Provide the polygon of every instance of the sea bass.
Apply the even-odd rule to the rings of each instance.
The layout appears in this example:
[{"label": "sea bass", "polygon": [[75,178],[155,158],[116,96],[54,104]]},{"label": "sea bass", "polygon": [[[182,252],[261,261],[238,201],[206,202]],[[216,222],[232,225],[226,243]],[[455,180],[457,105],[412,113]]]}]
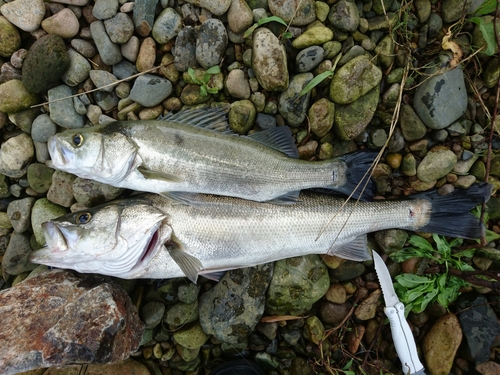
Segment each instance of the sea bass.
[{"label": "sea bass", "polygon": [[352,196],[368,198],[373,195],[373,182],[365,175],[374,160],[375,152],[359,152],[320,162],[311,162],[297,159],[298,153],[290,129],[286,127],[277,127],[246,136],[238,136],[230,132],[225,113],[219,109],[203,108],[183,111],[162,120],[142,121],[119,121],[104,125],[64,131],[51,137],[47,143],[51,159],[49,166],[79,176],[115,186],[134,190],[161,194],[174,191],[196,193],[205,193],[230,196],[259,201],[275,200],[278,204],[296,200],[301,189],[318,188],[350,195],[361,180],[366,176],[367,185],[362,195],[363,183]]},{"label": "sea bass", "polygon": [[30,258],[32,262],[63,268],[70,268],[83,273],[97,273],[124,278],[169,278],[186,276],[195,282],[199,274],[213,274],[221,271],[252,266],[291,257],[310,254],[328,254],[359,261],[371,258],[367,245],[366,233],[391,228],[424,231],[465,238],[481,237],[482,227],[480,220],[467,211],[489,198],[492,186],[485,183],[473,185],[469,190],[457,190],[447,196],[440,196],[435,192],[421,193],[403,201],[348,202],[326,195],[302,193],[295,205],[278,205],[212,195],[181,194],[174,199],[151,194],[142,195],[69,214],[42,224],[47,247],[33,252]]}]

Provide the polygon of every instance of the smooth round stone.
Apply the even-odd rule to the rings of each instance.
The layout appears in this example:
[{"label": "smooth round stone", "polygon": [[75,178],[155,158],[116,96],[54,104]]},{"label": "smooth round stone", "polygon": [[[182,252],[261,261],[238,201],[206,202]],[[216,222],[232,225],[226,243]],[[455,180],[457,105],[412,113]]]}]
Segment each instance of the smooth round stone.
[{"label": "smooth round stone", "polygon": [[20,80],[13,79],[1,84],[0,85],[0,111],[8,114],[17,112],[30,107],[38,102],[37,96],[32,94],[28,91]]},{"label": "smooth round stone", "polygon": [[413,108],[417,114],[427,127],[434,129],[441,129],[445,128],[451,124],[464,114],[467,108],[467,95],[462,68],[458,67],[440,74],[435,74],[437,69],[427,69],[426,72],[430,76],[416,90],[413,102]]},{"label": "smooth round stone", "polygon": [[125,43],[120,46],[122,55],[128,60],[134,63],[137,59],[140,47],[140,43],[139,39],[135,36],[131,36],[129,40]]},{"label": "smooth round stone", "polygon": [[127,14],[123,13],[118,13],[117,15],[111,18],[104,21],[104,25],[107,33],[113,43],[122,44],[126,43],[130,38],[133,35],[134,29],[133,21],[131,19]]},{"label": "smooth round stone", "polygon": [[419,21],[419,23],[424,24],[428,19],[431,13],[431,2],[428,0],[416,0],[414,4],[416,12],[416,15]]},{"label": "smooth round stone", "polygon": [[328,15],[328,19],[333,26],[343,31],[348,32],[354,32],[358,27],[360,20],[359,12],[357,7],[355,3],[342,0],[332,6]]},{"label": "smooth round stone", "polygon": [[32,44],[24,61],[22,71],[22,77],[23,83],[30,92],[37,93],[41,93],[55,86],[69,67],[70,61],[63,39],[57,35],[50,34],[40,38]]},{"label": "smooth round stone", "polygon": [[272,128],[276,126],[276,120],[274,116],[269,115],[262,113],[258,113],[256,119],[255,123],[263,130]]},{"label": "smooth round stone", "polygon": [[324,49],[319,46],[312,46],[300,51],[297,55],[296,60],[296,67],[297,71],[301,73],[310,71],[320,64],[323,59],[324,53]]},{"label": "smooth round stone", "polygon": [[38,29],[42,21],[45,14],[45,5],[43,0],[17,0],[12,2],[6,3],[1,6],[1,12],[4,17],[20,29],[27,32],[32,32]]},{"label": "smooth round stone", "polygon": [[243,100],[232,103],[231,105],[228,117],[229,122],[231,130],[239,134],[245,134],[253,127],[256,115],[256,110],[252,102],[248,100]]},{"label": "smooth round stone", "polygon": [[326,21],[330,9],[328,4],[325,2],[319,1],[315,1],[316,15],[316,16],[319,21],[324,23]]},{"label": "smooth round stone", "polygon": [[159,44],[164,44],[176,37],[183,26],[182,17],[172,8],[165,8],[160,14],[157,18],[153,26],[152,32],[152,36]]},{"label": "smooth round stone", "polygon": [[431,13],[428,19],[428,39],[431,40],[435,38],[441,31],[443,25],[443,21],[441,17],[436,13]]},{"label": "smooth round stone", "polygon": [[9,120],[22,130],[24,133],[30,134],[33,122],[39,113],[39,108],[31,108],[27,109],[14,113],[10,113],[8,116]]},{"label": "smooth round stone", "polygon": [[189,283],[191,284],[184,284],[179,286],[178,291],[178,297],[181,302],[189,304],[194,303],[197,301],[198,291],[199,293],[199,288],[200,287],[195,284]]},{"label": "smooth round stone", "polygon": [[411,106],[407,104],[403,104],[401,107],[400,118],[400,122],[401,130],[405,139],[410,142],[412,142],[421,139],[425,135],[427,131],[426,127],[417,115],[413,110]]},{"label": "smooth round stone", "polygon": [[230,71],[227,77],[226,83],[226,87],[228,91],[231,96],[237,99],[248,99],[251,93],[249,84],[245,77],[244,72],[240,69],[235,69]]},{"label": "smooth round stone", "polygon": [[48,221],[59,217],[67,213],[66,209],[49,201],[47,198],[41,198],[34,203],[33,208],[31,214],[31,224],[36,241],[40,248],[44,246],[46,242],[43,233],[42,229],[41,224]]},{"label": "smooth round stone", "polygon": [[42,21],[41,26],[46,32],[50,34],[54,34],[58,35],[63,38],[71,38],[78,34],[79,28],[79,23],[77,17],[69,8],[65,8],[52,16]]},{"label": "smooth round stone", "polygon": [[49,189],[47,193],[47,197],[51,202],[59,205],[63,207],[70,207],[74,203],[73,192],[73,183],[76,178],[77,177],[73,175],[62,171],[55,171],[52,176],[52,182]]},{"label": "smooth round stone", "polygon": [[290,0],[286,1],[280,0],[269,0],[268,3],[269,9],[272,15],[282,18],[287,24],[289,23],[293,26],[304,26],[309,24],[315,20],[316,18],[315,8],[313,0]]},{"label": "smooth round stone", "polygon": [[303,49],[315,45],[321,45],[329,41],[333,38],[333,31],[326,27],[322,26],[318,26],[307,30],[295,39],[292,41],[292,46],[297,49]]},{"label": "smooth round stone", "polygon": [[68,68],[61,78],[64,83],[69,86],[76,86],[82,82],[83,82],[89,77],[89,73],[91,69],[91,65],[86,58],[74,50],[70,49],[67,51],[70,63]]},{"label": "smooth round stone", "polygon": [[103,62],[108,65],[114,65],[120,62],[122,59],[120,48],[117,44],[113,43],[110,38],[106,32],[103,21],[96,21],[90,24],[90,29],[92,36],[100,55]]},{"label": "smooth round stone", "polygon": [[375,53],[379,56],[378,57],[379,64],[383,67],[387,68],[391,66],[394,60],[394,52],[395,46],[394,39],[389,36],[386,36],[378,43],[375,49]]},{"label": "smooth round stone", "polygon": [[162,320],[165,310],[165,306],[163,303],[156,301],[151,301],[144,305],[141,309],[141,319],[145,325],[145,329],[151,329],[156,327]]},{"label": "smooth round stone", "polygon": [[268,29],[264,27],[259,27],[253,34],[253,49],[251,57],[252,61],[251,65],[258,81],[263,88],[268,91],[283,91],[289,86],[289,78],[286,53],[284,47],[276,36]]},{"label": "smooth round stone", "polygon": [[31,137],[34,141],[39,142],[47,142],[49,137],[56,134],[57,128],[56,124],[53,122],[48,114],[41,114],[34,120],[31,129]]},{"label": "smooth round stone", "polygon": [[227,15],[229,30],[237,34],[241,33],[247,30],[253,23],[253,14],[252,10],[249,6],[245,0],[232,0]]},{"label": "smooth round stone", "polygon": [[114,76],[118,78],[120,80],[127,78],[133,75],[138,73],[137,69],[136,69],[135,65],[134,65],[127,61],[123,61],[113,66],[112,72]]},{"label": "smooth round stone", "polygon": [[83,39],[72,39],[71,41],[71,45],[75,51],[76,51],[82,55],[87,58],[92,58],[96,55],[97,51],[93,44]]},{"label": "smooth round stone", "polygon": [[201,66],[206,69],[219,64],[223,57],[228,43],[228,36],[224,24],[220,20],[211,18],[205,21],[199,29],[198,36],[196,42],[196,59]]},{"label": "smooth round stone", "polygon": [[31,139],[26,133],[21,133],[20,135],[10,138],[1,145],[0,152],[0,173],[13,178],[20,178],[26,174],[27,167],[34,155],[34,147]]},{"label": "smooth round stone", "polygon": [[109,92],[114,91],[115,86],[111,85],[119,80],[112,74],[106,71],[102,70],[90,70],[90,78],[96,87],[103,91]]},{"label": "smooth round stone", "polygon": [[[50,118],[58,125],[65,128],[80,128],[84,126],[84,117],[77,112],[74,106],[74,103],[72,99],[67,97],[73,95],[73,91],[68,85],[60,85],[48,91],[48,98],[51,103],[49,104],[50,114]],[[63,98],[67,98],[63,100],[55,101],[57,99],[61,99]]]},{"label": "smooth round stone", "polygon": [[35,154],[36,160],[40,163],[46,163],[46,161],[50,160],[50,156],[48,150],[47,144],[43,142],[39,142],[33,141],[35,149]]},{"label": "smooth round stone", "polygon": [[144,39],[140,47],[136,63],[137,70],[140,72],[146,71],[154,67],[155,62],[156,58],[156,44],[153,38],[149,37]]},{"label": "smooth round stone", "polygon": [[220,16],[227,12],[232,0],[185,0],[187,2],[208,10],[211,13],[217,16]]},{"label": "smooth round stone", "polygon": [[196,54],[196,47],[197,33],[195,29],[191,26],[187,26],[182,29],[179,33],[176,39],[175,45],[174,56],[174,65],[176,69],[180,72],[186,72],[189,68],[197,65]]},{"label": "smooth round stone", "polygon": [[500,75],[500,69],[498,60],[493,58],[487,63],[485,68],[484,68],[482,76],[484,83],[484,85],[488,88],[492,88],[496,86]]},{"label": "smooth round stone", "polygon": [[334,118],[335,119],[333,128],[338,137],[339,137],[343,140],[351,140],[362,134],[373,117],[377,107],[379,98],[379,89],[378,86],[376,88],[352,103],[347,105],[336,105]]},{"label": "smooth round stone", "polygon": [[119,6],[119,0],[96,0],[92,9],[92,15],[99,20],[106,20],[111,18],[117,15],[118,10]]},{"label": "smooth round stone", "polygon": [[360,56],[353,59],[340,68],[334,76],[330,85],[330,97],[333,102],[340,104],[348,104],[355,101],[370,91],[379,84],[382,78],[382,72],[377,66],[373,65],[367,57]]},{"label": "smooth round stone", "polygon": [[186,348],[191,349],[197,349],[201,347],[207,341],[209,337],[203,330],[200,324],[198,322],[197,324],[187,327],[178,330],[174,332],[173,337],[176,342]]},{"label": "smooth round stone", "polygon": [[6,57],[10,57],[21,45],[21,37],[18,31],[15,26],[10,23],[4,16],[0,16],[0,35],[2,35],[2,38],[0,38],[0,56]]},{"label": "smooth round stone", "polygon": [[30,187],[36,192],[40,194],[44,194],[48,191],[50,186],[52,182],[52,174],[54,173],[54,169],[52,169],[43,164],[37,163],[33,163],[28,166],[27,172],[27,177]]},{"label": "smooth round stone", "polygon": [[19,69],[21,69],[28,52],[26,49],[21,48],[12,54],[11,59],[10,57],[10,62],[14,68]]},{"label": "smooth round stone", "polygon": [[167,79],[150,74],[145,74],[137,78],[130,92],[130,99],[146,107],[152,107],[158,105],[172,93],[172,84]]},{"label": "smooth round stone", "polygon": [[278,102],[278,111],[285,119],[291,127],[296,127],[302,124],[305,118],[311,93],[309,92],[303,95],[299,95],[302,90],[314,77],[312,73],[299,73],[292,78],[287,89],[281,93]]},{"label": "smooth round stone", "polygon": [[424,182],[431,182],[447,175],[455,166],[457,162],[457,156],[451,150],[444,148],[439,148],[437,149],[431,149],[420,163],[417,169],[417,177]]},{"label": "smooth round stone", "polygon": [[11,201],[7,208],[7,214],[15,232],[20,233],[24,232],[30,228],[31,220],[31,210],[35,202],[35,198],[31,197]]},{"label": "smooth round stone", "polygon": [[335,104],[331,102],[326,98],[322,98],[314,103],[308,110],[308,115],[310,123],[311,131],[317,136],[321,138],[327,134],[331,129],[333,125],[334,119],[335,108]]},{"label": "smooth round stone", "polygon": [[176,326],[181,326],[194,321],[198,320],[199,316],[199,310],[197,300],[192,303],[177,303],[168,309],[163,318],[163,322],[169,325]]}]

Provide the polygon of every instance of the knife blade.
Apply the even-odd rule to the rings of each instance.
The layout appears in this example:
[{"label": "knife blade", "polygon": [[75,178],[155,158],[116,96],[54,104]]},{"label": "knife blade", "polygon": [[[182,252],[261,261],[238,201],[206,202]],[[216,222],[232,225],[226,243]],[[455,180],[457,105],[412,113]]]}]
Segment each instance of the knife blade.
[{"label": "knife blade", "polygon": [[417,352],[415,340],[405,317],[405,307],[400,301],[394,289],[393,283],[388,269],[381,257],[374,251],[372,251],[376,272],[379,279],[386,307],[385,306],[384,311],[389,320],[392,335],[397,354],[401,362],[403,373],[412,375],[417,374],[425,374],[424,367],[420,361]]}]

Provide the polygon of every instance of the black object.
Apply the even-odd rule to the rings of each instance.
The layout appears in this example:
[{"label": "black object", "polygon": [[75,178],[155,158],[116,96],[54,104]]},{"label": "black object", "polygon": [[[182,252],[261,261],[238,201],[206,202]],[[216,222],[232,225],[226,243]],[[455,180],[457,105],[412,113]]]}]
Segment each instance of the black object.
[{"label": "black object", "polygon": [[239,359],[228,362],[222,364],[215,368],[209,375],[265,375],[265,372],[258,364],[251,360],[243,359]]}]

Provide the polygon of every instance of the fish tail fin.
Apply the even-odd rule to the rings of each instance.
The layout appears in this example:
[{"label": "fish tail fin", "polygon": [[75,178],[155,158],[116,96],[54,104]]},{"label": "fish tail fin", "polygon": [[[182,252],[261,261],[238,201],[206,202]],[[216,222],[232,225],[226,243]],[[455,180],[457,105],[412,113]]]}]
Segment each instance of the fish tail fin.
[{"label": "fish tail fin", "polygon": [[408,197],[411,199],[425,199],[431,202],[431,207],[430,220],[425,226],[418,228],[418,231],[429,232],[447,236],[473,239],[480,238],[483,233],[484,227],[480,220],[469,211],[476,206],[485,202],[490,198],[492,190],[492,185],[485,183],[478,183],[465,190],[456,190],[447,195],[441,196],[436,191],[426,192]]},{"label": "fish tail fin", "polygon": [[370,169],[378,151],[372,150],[362,150],[340,156],[340,159],[346,163],[346,183],[342,186],[334,189],[344,194],[349,195],[352,193],[352,198],[356,199],[359,198],[365,201],[371,201],[376,191],[376,185],[370,174]]}]

